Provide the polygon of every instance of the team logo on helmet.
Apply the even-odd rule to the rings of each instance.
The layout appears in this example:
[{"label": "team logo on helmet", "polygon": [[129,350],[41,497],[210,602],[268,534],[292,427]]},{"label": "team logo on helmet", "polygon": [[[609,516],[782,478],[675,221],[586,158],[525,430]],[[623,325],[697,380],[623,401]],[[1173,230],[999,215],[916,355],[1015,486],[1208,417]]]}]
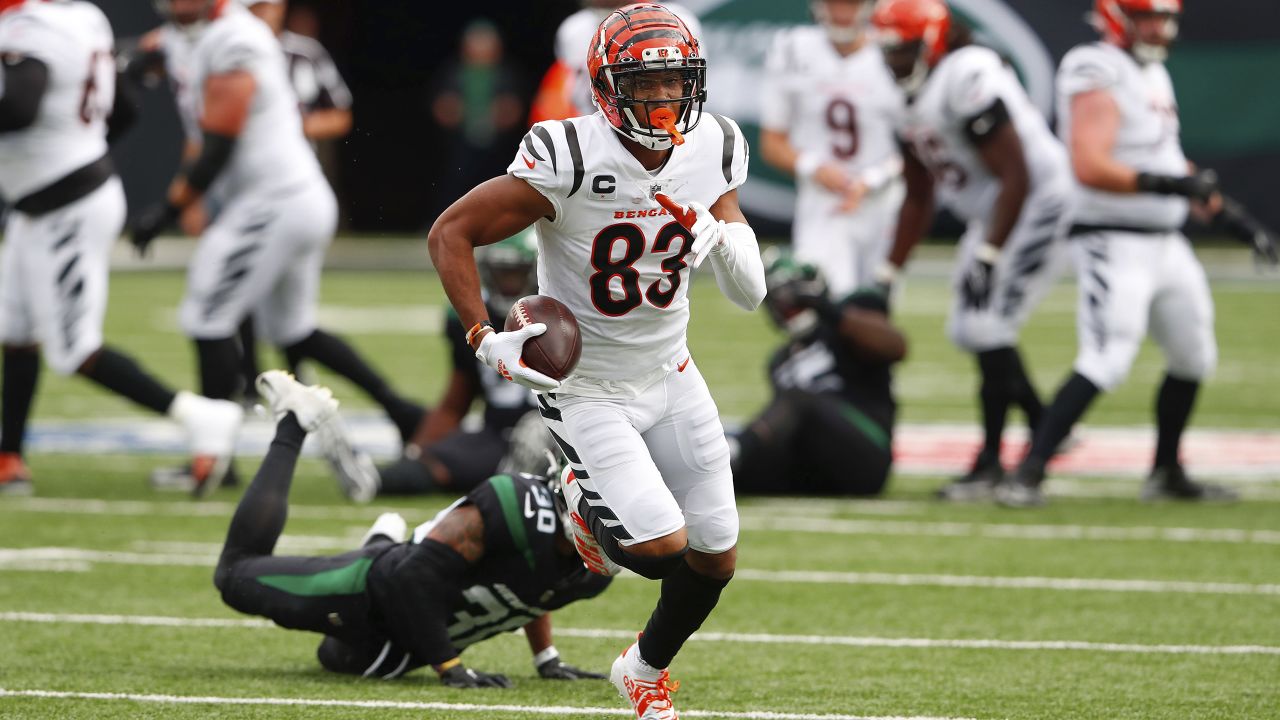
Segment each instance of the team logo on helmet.
[{"label": "team logo on helmet", "polygon": [[623,7],[611,13],[601,22],[588,47],[587,64],[592,86],[593,100],[617,132],[649,149],[662,150],[683,142],[683,136],[700,122],[705,96],[706,65],[701,55],[699,43],[682,20],[661,5],[642,3]]},{"label": "team logo on helmet", "polygon": [[931,70],[947,51],[947,40],[951,25],[950,11],[943,0],[879,0],[874,7],[871,21],[875,31],[876,39],[898,84],[909,94],[919,90]]}]

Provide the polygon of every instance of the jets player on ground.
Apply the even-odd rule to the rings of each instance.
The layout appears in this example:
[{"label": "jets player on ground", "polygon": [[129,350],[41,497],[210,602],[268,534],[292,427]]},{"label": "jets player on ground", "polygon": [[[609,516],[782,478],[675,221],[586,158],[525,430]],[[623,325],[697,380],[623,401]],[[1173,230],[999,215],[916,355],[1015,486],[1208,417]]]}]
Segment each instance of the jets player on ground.
[{"label": "jets player on ground", "polygon": [[767,368],[774,395],[769,405],[736,436],[738,450],[733,461],[735,487],[739,494],[876,495],[885,487],[892,463],[892,438],[896,412],[890,368],[906,356],[906,339],[888,320],[886,297],[872,288],[833,301],[821,272],[813,265],[797,262],[792,255],[771,247],[764,255],[768,293],[764,302],[774,323],[789,336],[786,343],[774,353]]},{"label": "jets player on ground", "polygon": [[[533,396],[523,387],[506,381],[497,372],[477,360],[466,339],[467,329],[452,308],[446,317],[445,332],[451,359],[448,383],[439,403],[429,410],[399,461],[379,468],[378,495],[398,495],[437,492],[466,493],[494,473],[506,453],[513,430],[526,414],[537,411]],[[503,318],[518,299],[537,292],[537,251],[535,234],[531,227],[516,236],[476,249],[476,261],[490,317]],[[460,428],[464,418],[477,398],[484,401],[483,427],[473,430]],[[545,429],[534,427],[545,437]]]},{"label": "jets player on ground", "polygon": [[762,101],[761,153],[767,163],[796,177],[797,196],[792,243],[796,261],[821,265],[831,291],[837,299],[873,282],[888,252],[896,217],[902,200],[901,161],[893,126],[902,112],[902,96],[875,45],[867,41],[872,0],[816,0],[810,4],[820,25],[796,27],[779,34],[768,56]]},{"label": "jets player on ground", "polygon": [[30,493],[30,474],[22,460],[23,439],[39,376],[39,349],[55,373],[80,375],[155,412],[169,415],[186,426],[196,456],[192,466],[201,477],[221,474],[228,465],[242,415],[238,406],[168,389],[122,353],[103,344],[102,327],[106,308],[110,249],[124,226],[125,197],[108,153],[108,134],[117,134],[125,118],[117,101],[112,29],[103,13],[89,2],[31,2],[0,0],[0,194],[10,209],[0,261],[0,340],[4,347],[2,412],[0,416],[0,493]]},{"label": "jets player on ground", "polygon": [[981,376],[980,400],[985,439],[970,472],[938,493],[946,500],[986,499],[1004,474],[999,455],[1008,408],[1020,406],[1033,430],[1039,425],[1043,409],[1017,348],[1020,329],[1057,274],[1058,241],[1065,235],[1071,190],[1066,154],[1010,70],[993,50],[968,44],[965,30],[953,23],[943,0],[879,0],[872,17],[888,66],[910,98],[900,134],[909,146],[905,151],[906,193],[889,262],[899,269],[932,222],[935,196],[967,224],[956,267],[955,296],[948,323],[948,335],[957,346],[975,355]]},{"label": "jets player on ground", "polygon": [[269,618],[282,627],[325,634],[317,653],[324,668],[336,672],[389,679],[430,664],[445,685],[463,688],[512,686],[507,677],[465,667],[458,656],[467,647],[503,632],[524,627],[539,677],[554,679],[604,678],[563,663],[552,643],[549,611],[600,594],[611,580],[587,572],[576,555],[553,494],[559,490],[543,478],[531,476],[494,476],[408,536],[404,518],[390,512],[378,518],[358,550],[331,557],[292,557],[272,555],[286,522],[290,484],[303,440],[310,431],[332,438],[341,434],[335,401],[327,388],[301,385],[284,371],[264,372],[256,384],[278,423],[274,440],[233,516],[213,580],[224,601],[235,610]]},{"label": "jets player on ground", "polygon": [[[998,490],[998,499],[1006,505],[1023,506],[1043,503],[1041,488],[1051,451],[1099,394],[1123,382],[1148,331],[1160,346],[1166,359],[1166,375],[1156,397],[1157,443],[1152,470],[1141,491],[1142,499],[1224,500],[1237,497],[1230,489],[1189,480],[1179,460],[1179,446],[1200,386],[1217,364],[1212,300],[1206,276],[1181,229],[1190,211],[1205,217],[1218,211],[1222,203],[1211,172],[1197,172],[1182,153],[1176,100],[1164,61],[1177,31],[1181,0],[1098,0],[1094,20],[1103,40],[1075,47],[1063,59],[1057,78],[1059,131],[1068,146],[1080,197],[1071,233],[1079,277],[1078,352],[1073,373],[1061,387],[1016,474]],[[1274,258],[1274,246],[1264,235],[1262,241]]]},{"label": "jets player on ground", "polygon": [[[764,274],[755,236],[738,206],[737,189],[746,179],[748,154],[743,135],[733,120],[703,112],[705,65],[698,41],[679,18],[658,4],[635,4],[610,13],[585,43],[597,114],[535,125],[522,142],[506,175],[483,183],[448,209],[433,226],[428,243],[444,287],[464,324],[471,324],[471,342],[480,359],[536,391],[543,416],[571,465],[566,490],[580,553],[589,566],[606,574],[624,566],[647,578],[663,580],[660,599],[641,638],[616,659],[610,677],[641,718],[674,718],[667,667],[684,642],[708,616],[735,570],[738,524],[727,445],[714,401],[686,346],[691,274],[705,259],[723,293],[745,310],[757,307],[765,294]],[[534,222],[540,239],[539,291],[566,304],[579,320],[583,349],[575,374],[560,383],[521,364],[522,343],[547,329],[539,323],[515,332],[495,332],[482,301],[472,248],[497,241]]]},{"label": "jets player on ground", "polygon": [[135,224],[133,242],[142,249],[207,192],[221,206],[214,222],[205,229],[188,271],[188,289],[180,310],[181,327],[196,343],[204,395],[227,399],[237,391],[241,350],[236,337],[241,321],[251,312],[258,312],[259,329],[292,360],[312,359],[354,382],[380,404],[406,440],[423,414],[421,406],[400,397],[345,341],[317,328],[315,317],[323,259],[337,224],[337,203],[304,136],[295,96],[288,84],[283,53],[268,27],[239,5],[225,0],[166,0],[170,22],[196,37],[186,69],[202,136],[199,156],[181,171],[170,187],[166,203],[143,214]]}]

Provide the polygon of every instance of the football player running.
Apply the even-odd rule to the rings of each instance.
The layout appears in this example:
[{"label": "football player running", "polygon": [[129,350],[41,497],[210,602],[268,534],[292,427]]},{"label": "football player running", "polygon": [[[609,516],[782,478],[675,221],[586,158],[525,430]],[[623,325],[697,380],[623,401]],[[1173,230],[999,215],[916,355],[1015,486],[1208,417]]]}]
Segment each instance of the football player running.
[{"label": "football player running", "polygon": [[878,0],[872,18],[887,64],[910,98],[900,134],[909,145],[904,152],[907,189],[890,258],[892,267],[901,269],[911,251],[930,226],[936,198],[968,225],[960,244],[955,276],[955,296],[948,323],[948,336],[960,348],[975,355],[981,379],[979,396],[985,441],[968,474],[938,491],[943,500],[986,500],[1005,474],[999,456],[1008,409],[1020,406],[1033,430],[1040,425],[1043,409],[1017,348],[1021,328],[1056,276],[1059,240],[1065,236],[1072,188],[1066,153],[1013,74],[993,50],[968,43],[966,29],[954,24],[943,0]]},{"label": "football player running", "polygon": [[112,29],[103,13],[91,2],[31,2],[0,0],[0,194],[10,209],[0,261],[0,340],[3,344],[3,382],[0,421],[0,493],[26,494],[32,492],[31,476],[22,459],[24,437],[40,369],[39,349],[55,373],[80,375],[127,399],[183,423],[190,437],[195,472],[203,476],[220,474],[229,464],[243,412],[238,406],[168,389],[126,355],[103,344],[103,324],[107,303],[110,250],[124,224],[125,196],[108,153],[108,138],[117,136],[130,118],[130,107],[118,101]]},{"label": "football player running", "polygon": [[276,434],[259,469],[234,513],[213,580],[225,603],[239,611],[268,618],[284,628],[325,634],[316,655],[328,671],[390,679],[427,664],[435,669],[444,685],[461,688],[512,686],[508,677],[467,668],[458,657],[467,647],[501,633],[523,627],[540,677],[554,679],[605,678],[563,663],[552,642],[549,611],[602,593],[611,580],[586,571],[572,546],[557,482],[528,475],[494,476],[408,535],[405,520],[395,513],[380,515],[357,550],[331,557],[293,557],[272,555],[287,518],[289,490],[302,443],[308,433],[318,433],[322,441],[342,435],[336,402],[327,388],[302,385],[284,371],[274,370],[259,376],[257,389],[277,420]]},{"label": "football player running", "polygon": [[[1156,397],[1157,441],[1152,470],[1141,490],[1142,499],[1229,500],[1238,496],[1230,489],[1189,479],[1181,464],[1178,449],[1202,381],[1213,371],[1217,359],[1212,298],[1205,273],[1181,230],[1189,212],[1204,218],[1219,213],[1222,203],[1212,172],[1196,170],[1183,153],[1176,100],[1164,61],[1177,32],[1182,0],[1098,0],[1093,19],[1102,41],[1077,46],[1063,58],[1057,77],[1059,131],[1068,147],[1079,195],[1078,210],[1070,232],[1079,276],[1078,335],[1079,349],[1073,371],[1056,395],[1023,462],[996,497],[1008,506],[1034,506],[1044,501],[1041,487],[1052,450],[1100,393],[1114,389],[1127,376],[1144,336],[1149,332],[1164,353],[1167,371]],[[1266,234],[1249,241],[1274,261],[1276,247]]]},{"label": "football player running", "polygon": [[[405,495],[438,492],[466,493],[493,474],[506,454],[515,429],[525,415],[533,412],[538,449],[547,446],[546,430],[541,427],[532,393],[506,380],[492,368],[478,360],[466,339],[467,329],[451,307],[446,317],[444,332],[451,361],[448,381],[439,403],[430,409],[399,460],[379,468],[376,483],[378,495]],[[486,308],[491,317],[504,318],[518,299],[537,292],[537,249],[534,231],[530,228],[513,237],[475,250]],[[477,399],[483,400],[483,426],[474,430],[461,428],[461,422]]]},{"label": "football player running", "polygon": [[774,323],[788,334],[788,341],[770,358],[769,373],[774,395],[769,405],[736,436],[738,450],[733,461],[735,487],[739,494],[806,494],[866,496],[880,494],[888,478],[892,462],[892,436],[896,413],[891,368],[906,357],[907,345],[903,334],[888,321],[885,295],[869,288],[833,301],[821,272],[815,266],[797,262],[790,254],[771,247],[765,254],[767,288],[765,304]]},{"label": "football player running", "polygon": [[841,298],[860,287],[871,285],[886,258],[902,197],[901,158],[893,129],[902,112],[902,95],[885,66],[881,52],[867,39],[873,0],[817,0],[810,5],[820,25],[798,27],[779,33],[767,58],[762,105],[761,154],[767,163],[796,177],[797,195],[792,243],[796,261],[821,265],[833,297]]},{"label": "football player running", "polygon": [[[430,231],[430,251],[452,304],[471,331],[478,358],[538,392],[542,415],[571,464],[565,488],[580,554],[591,568],[609,575],[624,566],[649,579],[662,579],[660,598],[641,637],[615,660],[610,677],[641,718],[676,718],[667,668],[684,642],[706,619],[735,570],[738,524],[727,443],[714,401],[686,346],[691,272],[707,261],[723,294],[745,310],[757,308],[766,291],[756,238],[738,206],[737,188],[746,180],[748,153],[743,135],[733,120],[703,112],[706,65],[697,39],[677,16],[658,4],[635,4],[613,11],[585,42],[597,114],[536,124],[522,142],[506,175],[483,183],[445,211]],[[575,374],[560,383],[520,363],[523,342],[547,329],[539,323],[511,333],[492,329],[480,292],[472,249],[497,241],[534,222],[539,234],[539,290],[569,306],[580,325],[583,352]]]},{"label": "football player running", "polygon": [[223,0],[161,0],[160,5],[172,24],[193,39],[184,76],[190,87],[190,103],[202,134],[198,156],[181,170],[170,186],[166,202],[140,215],[133,229],[133,243],[142,250],[185,211],[210,194],[220,209],[211,225],[205,228],[187,274],[187,292],[180,310],[180,323],[197,348],[203,393],[211,398],[229,398],[238,390],[241,351],[236,331],[249,312],[257,312],[258,329],[294,363],[302,358],[313,359],[356,384],[381,405],[404,439],[410,437],[422,415],[422,407],[403,398],[345,341],[318,328],[315,320],[322,264],[337,223],[337,203],[304,136],[297,103],[285,70],[285,57],[269,28],[238,4]]}]

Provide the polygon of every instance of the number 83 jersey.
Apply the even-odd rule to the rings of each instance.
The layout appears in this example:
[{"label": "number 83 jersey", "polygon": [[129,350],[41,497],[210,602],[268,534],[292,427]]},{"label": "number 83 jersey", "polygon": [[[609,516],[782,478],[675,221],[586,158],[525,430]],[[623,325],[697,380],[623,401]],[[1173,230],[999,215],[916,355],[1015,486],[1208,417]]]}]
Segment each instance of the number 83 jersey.
[{"label": "number 83 jersey", "polygon": [[507,172],[526,182],[551,201],[555,216],[538,220],[539,256],[538,270],[539,292],[567,304],[579,321],[583,350],[577,370],[560,391],[586,395],[620,390],[619,382],[638,388],[687,359],[686,334],[689,315],[688,288],[691,271],[687,261],[694,239],[653,197],[662,192],[681,203],[699,202],[708,207],[746,180],[749,151],[740,128],[730,119],[707,112],[657,171],[649,172],[623,145],[621,139],[601,113],[588,116],[537,123],[524,138]]}]

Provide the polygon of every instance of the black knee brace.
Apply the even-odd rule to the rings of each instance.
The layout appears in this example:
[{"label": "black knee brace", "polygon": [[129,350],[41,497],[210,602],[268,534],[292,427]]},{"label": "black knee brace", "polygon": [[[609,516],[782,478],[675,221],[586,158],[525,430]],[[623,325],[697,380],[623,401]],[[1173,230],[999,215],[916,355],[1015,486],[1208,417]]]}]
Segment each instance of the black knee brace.
[{"label": "black knee brace", "polygon": [[639,575],[648,579],[655,580],[663,579],[675,572],[684,562],[684,558],[690,549],[687,544],[679,551],[669,555],[657,557],[648,557],[631,554],[622,549],[622,558],[614,558],[616,562]]}]

